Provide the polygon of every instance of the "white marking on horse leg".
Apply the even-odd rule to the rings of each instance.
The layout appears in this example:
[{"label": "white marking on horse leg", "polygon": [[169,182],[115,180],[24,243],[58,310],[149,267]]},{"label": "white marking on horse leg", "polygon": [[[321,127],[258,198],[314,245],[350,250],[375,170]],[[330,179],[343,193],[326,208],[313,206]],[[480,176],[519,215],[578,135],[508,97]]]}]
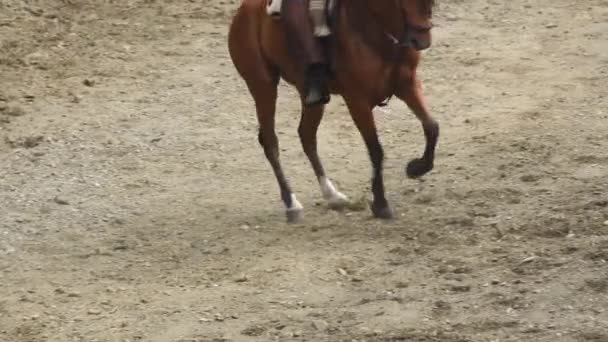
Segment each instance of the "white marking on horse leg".
[{"label": "white marking on horse leg", "polygon": [[292,202],[291,206],[286,210],[303,210],[303,206],[302,205],[297,199],[295,194],[291,194],[291,198]]},{"label": "white marking on horse leg", "polygon": [[335,209],[342,209],[347,204],[348,200],[347,196],[337,190],[333,183],[326,177],[319,177],[319,183],[324,197],[328,202],[330,208]]},{"label": "white marking on horse leg", "polygon": [[303,211],[303,207],[301,203],[296,198],[295,194],[291,194],[291,199],[292,201],[291,206],[286,209],[286,213],[288,222],[293,223],[298,221],[301,219]]}]

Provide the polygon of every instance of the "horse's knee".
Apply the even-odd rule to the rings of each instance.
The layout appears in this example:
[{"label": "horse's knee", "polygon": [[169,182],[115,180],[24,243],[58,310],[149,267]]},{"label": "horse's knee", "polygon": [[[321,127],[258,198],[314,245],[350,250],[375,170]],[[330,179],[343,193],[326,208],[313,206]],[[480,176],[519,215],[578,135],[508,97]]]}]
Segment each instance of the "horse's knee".
[{"label": "horse's knee", "polygon": [[305,151],[306,152],[310,151],[315,148],[316,144],[316,138],[314,134],[311,130],[304,127],[304,125],[300,125],[298,129],[298,133],[300,141]]},{"label": "horse's knee", "polygon": [[277,137],[273,131],[269,130],[260,129],[258,133],[258,141],[260,145],[265,146],[269,146],[276,145],[278,141]]}]

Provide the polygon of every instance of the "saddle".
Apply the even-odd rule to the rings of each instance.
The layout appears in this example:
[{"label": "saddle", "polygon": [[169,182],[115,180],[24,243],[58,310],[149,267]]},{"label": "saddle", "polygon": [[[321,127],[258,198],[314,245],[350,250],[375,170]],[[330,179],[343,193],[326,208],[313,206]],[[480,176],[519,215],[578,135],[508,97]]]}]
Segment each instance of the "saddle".
[{"label": "saddle", "polygon": [[[330,25],[328,23],[328,19],[333,13],[336,7],[337,0],[309,0],[309,9],[311,18],[313,23],[314,35],[317,37],[328,37],[331,33]],[[282,3],[283,0],[268,0],[267,5],[267,13],[275,19],[280,19]]]}]

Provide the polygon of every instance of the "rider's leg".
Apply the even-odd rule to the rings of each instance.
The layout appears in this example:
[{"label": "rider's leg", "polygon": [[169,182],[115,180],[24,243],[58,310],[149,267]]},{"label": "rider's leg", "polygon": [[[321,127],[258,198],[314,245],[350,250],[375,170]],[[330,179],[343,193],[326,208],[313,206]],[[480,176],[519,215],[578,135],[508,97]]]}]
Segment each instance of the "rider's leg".
[{"label": "rider's leg", "polygon": [[327,0],[310,0],[310,15],[312,20],[313,26],[313,32],[316,37],[326,37],[330,35],[330,29],[327,22],[327,15],[326,17],[327,10],[326,8],[327,4]]},{"label": "rider's leg", "polygon": [[314,37],[309,12],[308,3],[304,0],[283,0],[282,16],[289,39],[295,43],[293,47],[302,64],[306,66],[306,75],[305,94],[304,103],[307,106],[329,103],[328,74],[328,67],[324,57],[323,49],[319,41]]},{"label": "rider's leg", "polygon": [[277,18],[280,17],[282,1],[280,0],[272,0],[270,4],[268,5],[267,9],[267,13],[272,16]]}]

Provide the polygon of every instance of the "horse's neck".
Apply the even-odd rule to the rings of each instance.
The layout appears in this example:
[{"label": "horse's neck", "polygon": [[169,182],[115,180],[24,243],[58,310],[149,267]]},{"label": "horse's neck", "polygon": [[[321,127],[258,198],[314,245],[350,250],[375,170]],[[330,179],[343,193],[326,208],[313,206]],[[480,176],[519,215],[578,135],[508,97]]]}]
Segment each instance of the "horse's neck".
[{"label": "horse's neck", "polygon": [[394,46],[381,23],[369,11],[365,4],[366,0],[341,0],[339,6],[337,27],[338,25],[337,34],[341,37],[338,39],[358,40],[382,58],[390,58],[393,56]]}]

